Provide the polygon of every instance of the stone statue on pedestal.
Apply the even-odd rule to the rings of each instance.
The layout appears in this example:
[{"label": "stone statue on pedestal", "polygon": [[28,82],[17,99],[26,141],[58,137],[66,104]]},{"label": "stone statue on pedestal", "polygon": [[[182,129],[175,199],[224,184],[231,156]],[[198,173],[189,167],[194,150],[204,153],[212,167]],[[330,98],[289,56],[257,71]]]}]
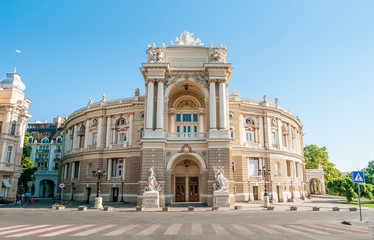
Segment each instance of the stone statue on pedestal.
[{"label": "stone statue on pedestal", "polygon": [[217,192],[228,191],[229,189],[229,182],[224,176],[224,172],[223,167],[224,169],[223,165],[221,168],[215,168],[214,166],[215,178],[215,182],[213,185],[214,191]]},{"label": "stone statue on pedestal", "polygon": [[157,191],[158,193],[161,189],[161,185],[157,182],[156,175],[154,169],[154,167],[151,167],[149,170],[150,174],[148,178],[148,187],[147,185],[144,189],[144,192]]}]

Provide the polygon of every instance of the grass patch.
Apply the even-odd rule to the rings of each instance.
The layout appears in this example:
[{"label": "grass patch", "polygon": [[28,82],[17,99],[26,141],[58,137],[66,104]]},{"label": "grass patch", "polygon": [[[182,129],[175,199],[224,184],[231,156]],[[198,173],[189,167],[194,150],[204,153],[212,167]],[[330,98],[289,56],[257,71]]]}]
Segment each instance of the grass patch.
[{"label": "grass patch", "polygon": [[[361,206],[365,207],[374,208],[374,201],[361,201]],[[344,201],[340,201],[341,204],[350,205],[356,206],[358,207],[359,205],[358,200],[355,200],[351,202]]]}]

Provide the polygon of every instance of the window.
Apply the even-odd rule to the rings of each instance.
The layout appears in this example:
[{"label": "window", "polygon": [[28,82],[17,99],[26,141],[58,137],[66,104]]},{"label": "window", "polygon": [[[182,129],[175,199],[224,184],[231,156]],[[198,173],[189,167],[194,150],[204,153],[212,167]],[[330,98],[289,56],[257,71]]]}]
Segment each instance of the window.
[{"label": "window", "polygon": [[28,140],[29,143],[32,143],[33,139],[32,137],[29,137]]},{"label": "window", "polygon": [[143,137],[143,134],[144,130],[142,127],[140,130],[140,139],[144,138]]},{"label": "window", "polygon": [[92,174],[92,163],[88,163],[90,164],[87,164],[87,176],[91,176]]},{"label": "window", "polygon": [[56,148],[56,152],[61,152],[61,146],[57,146]]},{"label": "window", "polygon": [[253,125],[253,121],[252,120],[248,118],[247,120],[246,118],[246,124],[248,124]]},{"label": "window", "polygon": [[198,122],[198,114],[193,114],[193,122]]},{"label": "window", "polygon": [[176,122],[181,122],[181,118],[180,114],[177,114],[176,117]]},{"label": "window", "polygon": [[93,146],[97,145],[97,133],[96,132],[92,134],[92,144]]},{"label": "window", "polygon": [[9,134],[14,135],[16,134],[16,123],[12,123],[11,129],[11,133]]},{"label": "window", "polygon": [[234,136],[234,132],[233,128],[230,128],[230,136],[233,140]]},{"label": "window", "polygon": [[256,159],[248,159],[248,176],[258,176],[258,160]]},{"label": "window", "polygon": [[291,161],[286,161],[287,165],[287,176],[290,177],[291,177]]},{"label": "window", "polygon": [[6,161],[7,163],[11,163],[12,161],[13,146],[8,146],[8,149]]},{"label": "window", "polygon": [[253,142],[253,139],[252,132],[246,132],[246,141],[249,142]]},{"label": "window", "polygon": [[64,175],[64,179],[67,179],[68,178],[69,168],[69,164],[68,162],[65,166],[64,171],[65,171]]},{"label": "window", "polygon": [[79,168],[80,162],[75,162],[75,166],[73,176],[73,178],[78,178],[79,176]]},{"label": "window", "polygon": [[180,126],[177,126],[177,133],[180,133]]},{"label": "window", "polygon": [[235,162],[232,162],[232,171],[235,172]]},{"label": "window", "polygon": [[4,122],[0,121],[0,134],[2,131],[2,127],[3,123]]},{"label": "window", "polygon": [[112,162],[111,176],[114,177],[123,177],[124,175],[124,160],[113,159]]},{"label": "window", "polygon": [[120,133],[119,136],[119,142],[122,143],[126,142],[126,134],[124,133]]},{"label": "window", "polygon": [[62,143],[62,138],[60,137],[59,136],[56,140],[57,143]]},{"label": "window", "polygon": [[47,138],[43,138],[45,139],[42,139],[42,143],[49,143],[49,140]]},{"label": "window", "polygon": [[183,122],[191,122],[191,114],[183,114]]},{"label": "window", "polygon": [[122,119],[119,121],[119,125],[125,125],[126,124],[126,120]]},{"label": "window", "polygon": [[281,175],[280,172],[280,163],[279,162],[275,162],[275,172],[276,176],[280,176]]},{"label": "window", "polygon": [[194,126],[194,132],[197,133],[197,126]]},{"label": "window", "polygon": [[275,136],[275,132],[272,132],[271,135],[271,144],[274,145],[276,144]]}]

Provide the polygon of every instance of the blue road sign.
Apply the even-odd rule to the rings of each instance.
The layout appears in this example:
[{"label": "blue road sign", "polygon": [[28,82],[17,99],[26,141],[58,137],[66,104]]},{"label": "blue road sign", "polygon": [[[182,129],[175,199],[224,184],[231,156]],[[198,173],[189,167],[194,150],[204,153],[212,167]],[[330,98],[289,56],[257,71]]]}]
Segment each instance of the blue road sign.
[{"label": "blue road sign", "polygon": [[356,183],[365,183],[364,174],[364,172],[360,171],[353,171],[352,174],[353,182]]}]

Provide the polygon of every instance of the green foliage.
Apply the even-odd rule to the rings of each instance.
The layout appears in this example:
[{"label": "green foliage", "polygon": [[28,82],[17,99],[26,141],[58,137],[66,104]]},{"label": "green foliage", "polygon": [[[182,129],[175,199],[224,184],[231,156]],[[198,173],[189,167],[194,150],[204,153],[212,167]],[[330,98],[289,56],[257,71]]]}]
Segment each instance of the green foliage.
[{"label": "green foliage", "polygon": [[370,160],[372,161],[369,161],[367,169],[364,172],[365,182],[369,184],[373,184],[374,186],[374,160]]},{"label": "green foliage", "polygon": [[353,198],[357,198],[359,196],[358,195],[355,191],[355,185],[352,180],[351,178],[345,177],[337,177],[339,178],[334,178],[327,182],[327,186],[330,190],[330,191],[339,195],[344,196],[346,197],[348,202],[351,202]]},{"label": "green foliage", "polygon": [[[353,182],[352,178],[348,177],[340,177],[332,179],[327,183],[327,186],[330,190],[332,192],[339,195],[344,196],[346,197],[348,202],[352,202],[353,198],[358,198],[358,184],[354,183]],[[363,183],[361,184],[360,185],[360,191],[361,197],[368,199],[373,199],[374,189],[374,185]]]},{"label": "green foliage", "polygon": [[341,172],[337,169],[335,168],[335,164],[332,163],[328,161],[329,156],[328,155],[327,148],[325,147],[319,147],[316,145],[312,144],[305,147],[304,148],[304,156],[306,163],[306,168],[309,169],[317,169],[320,164],[323,168],[325,175],[325,181],[328,182],[333,178],[337,178],[342,176]]},{"label": "green foliage", "polygon": [[30,157],[31,153],[31,147],[27,146],[28,140],[28,136],[30,136],[30,132],[25,132],[24,142],[21,163],[23,172],[22,173],[19,179],[18,185],[21,192],[22,192],[26,191],[27,187],[27,183],[32,180],[32,176],[38,168],[34,167]]}]

